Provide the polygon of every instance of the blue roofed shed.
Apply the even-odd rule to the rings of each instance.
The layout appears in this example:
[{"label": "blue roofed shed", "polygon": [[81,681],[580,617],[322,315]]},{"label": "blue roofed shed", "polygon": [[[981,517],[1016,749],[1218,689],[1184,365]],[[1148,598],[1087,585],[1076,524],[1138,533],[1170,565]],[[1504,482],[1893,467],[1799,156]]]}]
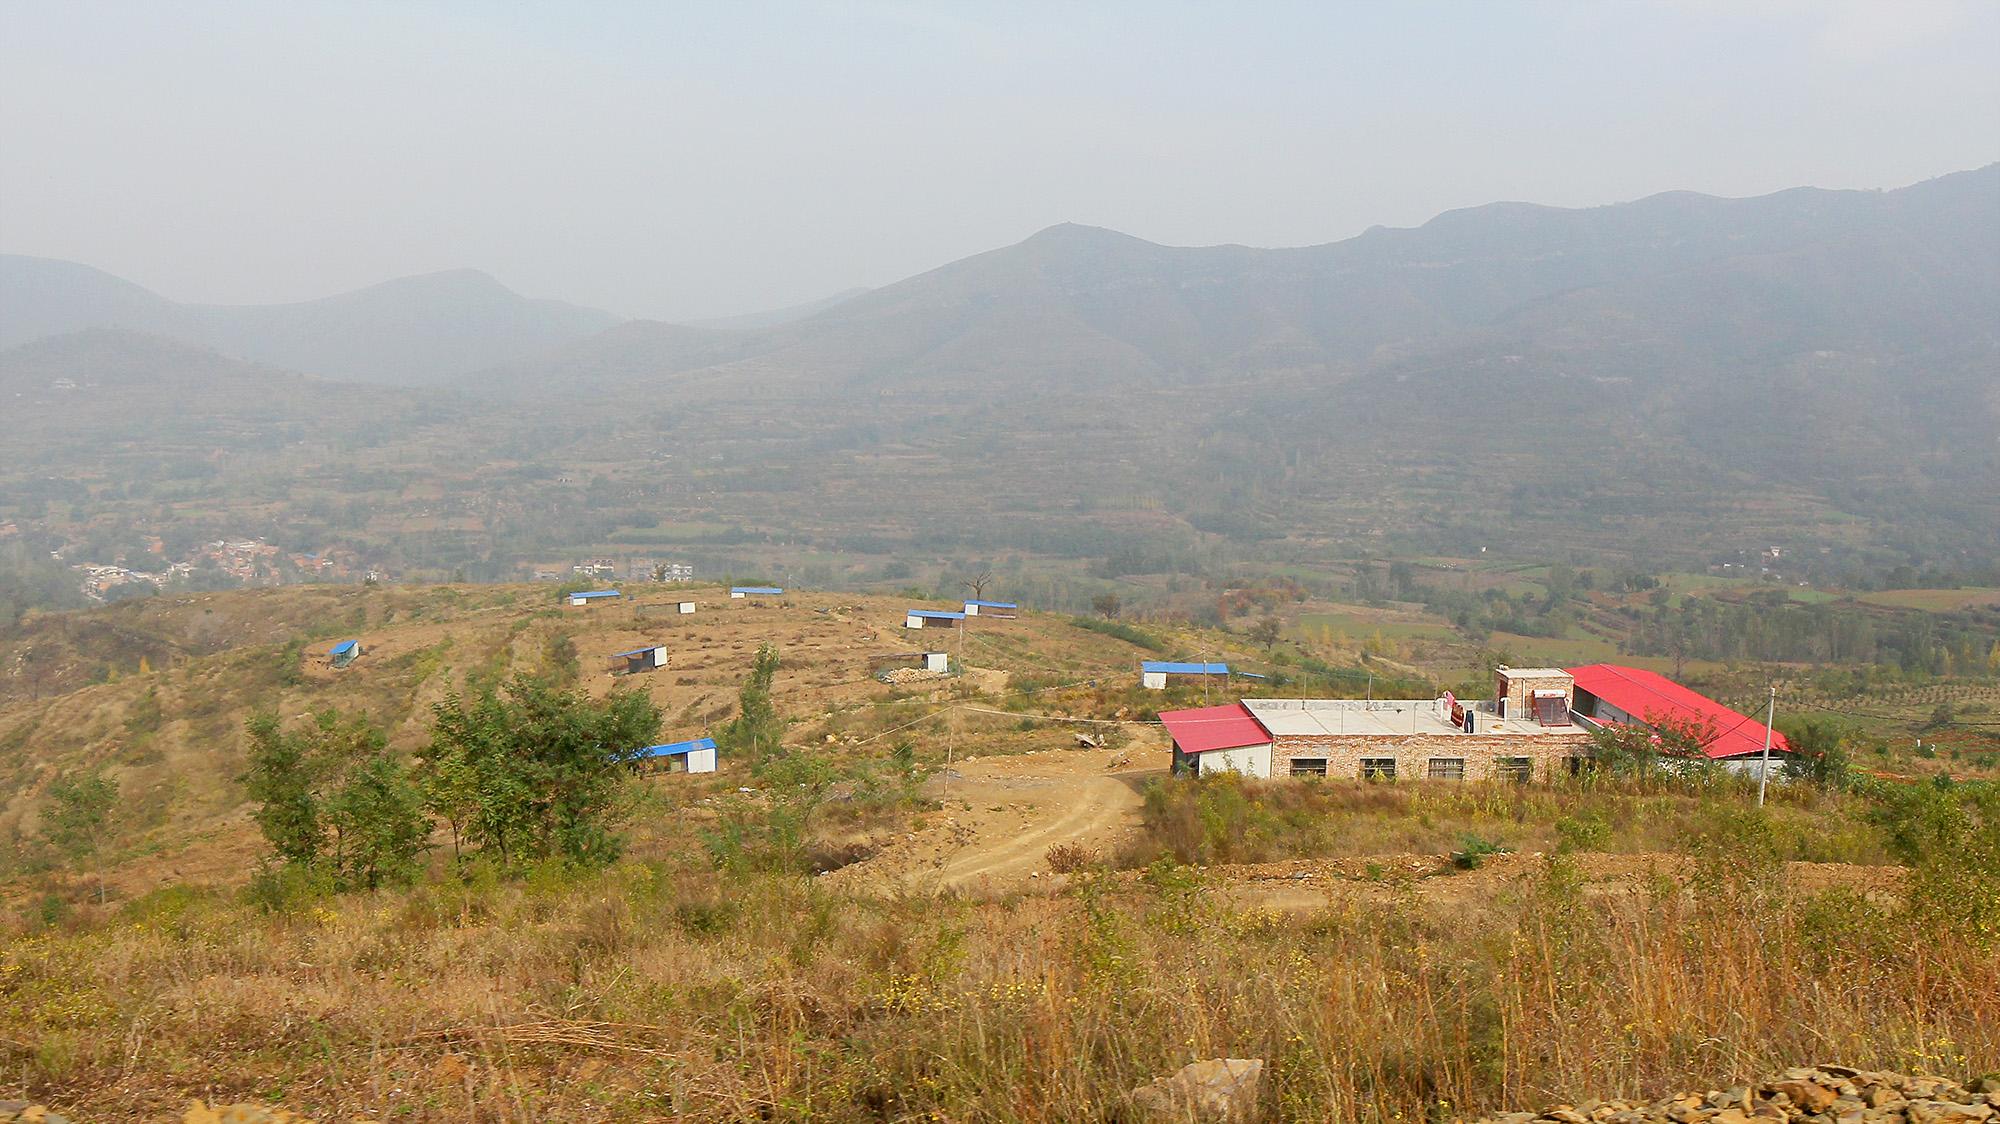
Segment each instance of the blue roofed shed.
[{"label": "blue roofed shed", "polygon": [[650,764],[671,772],[708,773],[715,772],[717,767],[717,745],[713,739],[705,737],[687,741],[651,746],[641,750],[635,756],[635,761],[641,764]]},{"label": "blue roofed shed", "polygon": [[990,616],[1011,617],[1018,608],[1017,603],[1010,602],[969,599],[964,602],[964,612],[969,616],[985,615]]},{"label": "blue roofed shed", "polygon": [[363,652],[358,640],[349,639],[334,645],[329,651],[329,657],[333,667],[337,668],[346,666],[354,661]]},{"label": "blue roofed shed", "polygon": [[1144,661],[1141,666],[1143,687],[1150,689],[1165,689],[1169,677],[1198,677],[1203,676],[1226,677],[1231,673],[1226,663],[1155,661]]},{"label": "blue roofed shed", "polygon": [[753,596],[773,596],[782,595],[784,591],[783,587],[767,586],[740,586],[731,588],[730,595],[732,599],[741,599]]},{"label": "blue roofed shed", "polygon": [[944,611],[911,609],[906,614],[905,628],[910,629],[920,629],[933,626],[949,627],[953,622],[961,622],[966,619],[968,613],[961,611]]},{"label": "blue roofed shed", "polygon": [[593,591],[575,592],[568,595],[568,604],[572,606],[585,606],[599,600],[618,598],[622,595],[620,591],[615,589],[606,589]]},{"label": "blue roofed shed", "polygon": [[650,671],[667,666],[668,654],[665,645],[657,645],[615,654],[612,658],[611,674],[632,674]]}]

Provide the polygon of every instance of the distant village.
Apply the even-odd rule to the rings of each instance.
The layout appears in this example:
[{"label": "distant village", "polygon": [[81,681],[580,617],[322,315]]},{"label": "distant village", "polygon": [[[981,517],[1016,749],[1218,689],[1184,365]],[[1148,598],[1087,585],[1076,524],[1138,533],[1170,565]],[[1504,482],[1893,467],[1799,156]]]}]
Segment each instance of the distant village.
[{"label": "distant village", "polygon": [[[66,563],[78,577],[78,587],[84,598],[100,603],[178,585],[215,588],[289,584],[296,582],[386,582],[394,579],[387,570],[368,564],[356,551],[336,546],[315,552],[289,552],[261,538],[221,539],[204,543],[180,558],[167,560],[165,545],[157,535],[145,540],[151,566],[122,557],[112,561],[68,562],[72,547],[52,552],[53,560]],[[647,557],[625,559],[591,558],[571,563],[537,564],[528,571],[534,581],[592,580],[665,583],[694,581],[695,567],[687,562]],[[12,523],[0,525],[0,538],[19,532]]]}]

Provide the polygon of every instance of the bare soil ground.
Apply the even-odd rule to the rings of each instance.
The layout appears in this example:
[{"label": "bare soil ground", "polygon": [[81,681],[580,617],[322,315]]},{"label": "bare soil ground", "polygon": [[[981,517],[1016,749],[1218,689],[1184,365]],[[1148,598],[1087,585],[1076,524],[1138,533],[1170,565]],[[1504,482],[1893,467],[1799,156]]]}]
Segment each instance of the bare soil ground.
[{"label": "bare soil ground", "polygon": [[1115,849],[1138,825],[1141,787],[1147,779],[1164,775],[1162,768],[1134,768],[1127,759],[1141,756],[1122,751],[1078,749],[968,759],[952,765],[926,785],[926,794],[943,805],[921,829],[894,840],[868,859],[827,876],[858,888],[932,887],[971,890],[1017,888],[1040,881],[1054,886],[1046,860],[1049,848],[1067,843],[1103,854]]},{"label": "bare soil ground", "polygon": [[[1392,903],[1416,896],[1429,900],[1477,902],[1522,889],[1547,873],[1549,856],[1535,851],[1489,856],[1474,870],[1460,870],[1448,854],[1400,854],[1354,858],[1290,860],[1285,862],[1209,867],[1206,873],[1221,891],[1242,904],[1282,910],[1316,910],[1340,901],[1362,900]],[[1586,853],[1569,855],[1586,894],[1607,897],[1660,891],[1668,886],[1687,893],[1697,882],[1694,859],[1671,853]],[[1901,889],[1904,871],[1902,867],[1830,863],[1791,862],[1784,864],[1786,881],[1795,889],[1809,893],[1839,887],[1879,899],[1893,898]]]}]

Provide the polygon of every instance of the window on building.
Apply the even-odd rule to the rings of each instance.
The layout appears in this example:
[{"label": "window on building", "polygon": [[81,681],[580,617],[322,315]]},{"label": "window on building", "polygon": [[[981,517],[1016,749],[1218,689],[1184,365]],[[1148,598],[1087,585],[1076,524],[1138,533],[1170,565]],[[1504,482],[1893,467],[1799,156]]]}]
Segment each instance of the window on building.
[{"label": "window on building", "polygon": [[1394,780],[1396,776],[1396,760],[1392,757],[1360,758],[1360,778],[1367,780]]},{"label": "window on building", "polygon": [[1290,775],[1294,777],[1325,777],[1327,772],[1327,758],[1292,758],[1290,762]]},{"label": "window on building", "polygon": [[1465,758],[1430,758],[1428,764],[1428,778],[1436,780],[1463,780],[1465,773]]},{"label": "window on building", "polygon": [[1495,764],[1495,778],[1503,781],[1526,782],[1532,779],[1532,759],[1524,757],[1498,758]]}]

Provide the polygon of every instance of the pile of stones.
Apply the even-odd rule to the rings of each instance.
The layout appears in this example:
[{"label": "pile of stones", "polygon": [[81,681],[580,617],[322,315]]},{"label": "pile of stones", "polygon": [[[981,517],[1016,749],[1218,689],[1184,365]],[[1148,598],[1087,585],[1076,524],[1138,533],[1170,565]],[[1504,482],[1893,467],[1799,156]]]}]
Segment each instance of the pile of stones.
[{"label": "pile of stones", "polygon": [[1751,1085],[1673,1096],[1650,1102],[1611,1100],[1557,1105],[1539,1113],[1520,1112],[1496,1114],[1480,1124],[1818,1124],[2000,1124],[2000,1075],[1984,1076],[1964,1085],[1944,1078],[1862,1070],[1836,1065],[1789,1069],[1774,1079]]}]

